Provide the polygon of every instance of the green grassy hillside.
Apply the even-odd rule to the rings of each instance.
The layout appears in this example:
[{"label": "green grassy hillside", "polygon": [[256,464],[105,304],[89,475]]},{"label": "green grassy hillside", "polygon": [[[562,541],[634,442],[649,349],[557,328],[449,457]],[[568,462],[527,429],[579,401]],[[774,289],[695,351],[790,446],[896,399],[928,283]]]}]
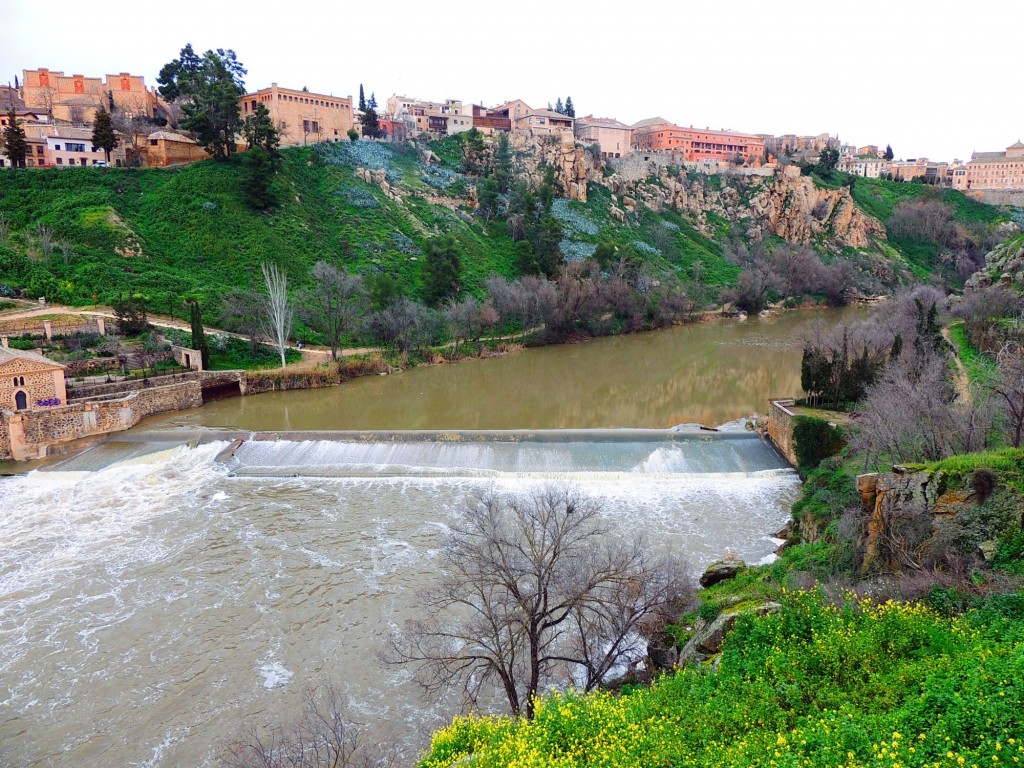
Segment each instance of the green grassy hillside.
[{"label": "green grassy hillside", "polygon": [[[58,169],[0,173],[0,282],[51,301],[78,305],[115,300],[121,293],[142,294],[152,311],[182,315],[182,297],[199,297],[208,319],[215,319],[220,297],[231,288],[259,283],[259,263],[270,260],[284,267],[296,288],[308,283],[311,266],[320,258],[368,276],[393,275],[410,297],[421,298],[424,245],[439,234],[452,234],[461,252],[464,288],[479,294],[489,273],[516,276],[516,255],[504,221],[488,224],[460,207],[475,179],[462,174],[459,140],[452,138],[431,145],[442,164],[424,168],[412,148],[363,142],[285,150],[273,187],[279,205],[270,213],[253,211],[241,193],[246,172],[239,162],[207,161],[176,169]],[[721,239],[743,234],[722,219],[715,239],[703,236],[685,216],[672,212],[656,214],[643,208],[622,223],[610,219],[611,192],[593,184],[587,204],[557,200],[553,212],[563,225],[562,253],[568,260],[586,258],[601,241],[632,246],[655,272],[672,272],[688,280],[698,271],[703,282],[715,287],[735,283],[739,268],[725,261]],[[922,185],[859,180],[853,193],[859,205],[885,222],[901,201],[929,193]],[[959,219],[986,224],[1000,220],[1001,212],[950,192],[944,193]],[[909,261],[924,277],[935,258],[932,245],[895,242],[894,261]],[[386,172],[388,184],[404,193],[400,202],[354,175],[357,167]]]}]

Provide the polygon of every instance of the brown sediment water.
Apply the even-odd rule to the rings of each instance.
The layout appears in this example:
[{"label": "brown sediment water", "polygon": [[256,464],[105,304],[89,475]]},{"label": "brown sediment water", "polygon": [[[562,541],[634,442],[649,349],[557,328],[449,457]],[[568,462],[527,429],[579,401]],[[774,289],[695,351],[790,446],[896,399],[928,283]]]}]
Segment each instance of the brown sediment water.
[{"label": "brown sediment water", "polygon": [[765,408],[768,396],[794,394],[799,383],[799,333],[814,321],[805,313],[773,320],[717,323],[514,354],[504,358],[419,369],[330,389],[243,397],[147,423],[63,464],[0,483],[0,765],[212,766],[224,744],[253,726],[282,726],[300,715],[303,690],[335,683],[352,719],[365,724],[367,740],[401,745],[404,764],[413,764],[430,733],[454,713],[456,701],[422,699],[406,669],[382,666],[375,658],[391,629],[416,616],[415,590],[430,582],[444,533],[482,489],[519,493],[549,482],[569,483],[601,501],[608,524],[625,533],[643,532],[654,545],[685,553],[695,570],[729,551],[751,563],[771,557],[771,535],[784,521],[800,487],[798,477],[753,433],[554,432],[537,437],[479,434],[457,439],[450,433],[396,441],[386,436],[341,440],[327,434],[289,434],[286,440],[241,440],[212,428],[252,430],[663,428],[684,420],[716,424]]}]

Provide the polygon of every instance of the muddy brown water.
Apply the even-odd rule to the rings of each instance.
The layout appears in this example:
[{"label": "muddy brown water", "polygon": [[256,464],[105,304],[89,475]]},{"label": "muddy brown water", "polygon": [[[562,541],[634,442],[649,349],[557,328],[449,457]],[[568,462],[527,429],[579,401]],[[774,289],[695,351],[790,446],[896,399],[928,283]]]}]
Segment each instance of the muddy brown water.
[{"label": "muddy brown water", "polygon": [[[249,444],[231,466],[214,460],[227,443],[218,441],[196,447],[154,442],[146,451],[111,443],[75,463],[0,481],[0,766],[213,766],[223,745],[249,727],[283,725],[298,714],[304,690],[335,683],[351,718],[364,724],[367,739],[400,745],[403,763],[410,764],[453,711],[453,701],[423,700],[405,670],[381,666],[375,659],[385,636],[415,612],[415,591],[430,581],[443,533],[482,487],[518,493],[551,481],[573,483],[602,502],[608,522],[625,533],[644,532],[654,544],[685,552],[695,570],[730,550],[751,563],[766,559],[775,546],[769,536],[786,518],[800,482],[755,436],[736,434],[699,444],[652,439],[595,445],[581,440],[515,446],[339,446],[331,441]],[[191,412],[148,420],[138,429],[193,435],[197,427],[257,430],[665,427],[682,422],[720,423],[765,409],[768,397],[795,393],[799,384],[799,334],[816,320],[801,313],[773,320],[706,324],[365,379],[335,389],[274,394],[218,402]],[[316,467],[332,467],[333,477],[316,476]]]}]

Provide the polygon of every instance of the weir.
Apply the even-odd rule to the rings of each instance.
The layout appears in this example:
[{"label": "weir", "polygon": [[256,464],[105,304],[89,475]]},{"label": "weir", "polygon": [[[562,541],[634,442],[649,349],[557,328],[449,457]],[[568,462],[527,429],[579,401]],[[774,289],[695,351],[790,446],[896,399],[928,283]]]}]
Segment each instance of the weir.
[{"label": "weir", "polygon": [[511,475],[541,478],[582,476],[590,480],[614,479],[621,475],[735,474],[744,476],[764,472],[788,472],[788,464],[772,447],[753,433],[668,430],[476,430],[464,431],[257,433],[235,444],[218,457],[238,476],[381,477],[481,477]]}]

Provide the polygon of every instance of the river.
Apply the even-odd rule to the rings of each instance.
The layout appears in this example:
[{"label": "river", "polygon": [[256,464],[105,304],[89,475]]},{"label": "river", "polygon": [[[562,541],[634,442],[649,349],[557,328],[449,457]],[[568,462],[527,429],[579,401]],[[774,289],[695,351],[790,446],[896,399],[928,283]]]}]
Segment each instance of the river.
[{"label": "river", "polygon": [[572,483],[602,502],[609,524],[686,554],[695,571],[730,550],[751,563],[771,557],[771,533],[783,523],[800,484],[772,450],[741,428],[723,435],[691,434],[598,440],[567,434],[545,442],[385,445],[321,442],[244,442],[230,462],[215,460],[228,442],[180,445],[198,429],[553,429],[607,427],[666,427],[679,422],[719,423],[765,409],[768,397],[793,394],[799,385],[799,347],[794,337],[815,321],[810,315],[790,315],[774,320],[706,324],[365,379],[335,389],[272,394],[223,401],[183,414],[157,418],[69,462],[0,483],[0,765],[212,766],[225,743],[253,726],[273,727],[297,717],[304,690],[338,684],[350,717],[366,725],[368,739],[400,745],[404,763],[412,763],[433,730],[451,716],[453,702],[423,700],[404,669],[381,666],[375,657],[389,631],[414,615],[415,591],[428,582],[443,533],[482,488],[518,493],[551,481]]}]

